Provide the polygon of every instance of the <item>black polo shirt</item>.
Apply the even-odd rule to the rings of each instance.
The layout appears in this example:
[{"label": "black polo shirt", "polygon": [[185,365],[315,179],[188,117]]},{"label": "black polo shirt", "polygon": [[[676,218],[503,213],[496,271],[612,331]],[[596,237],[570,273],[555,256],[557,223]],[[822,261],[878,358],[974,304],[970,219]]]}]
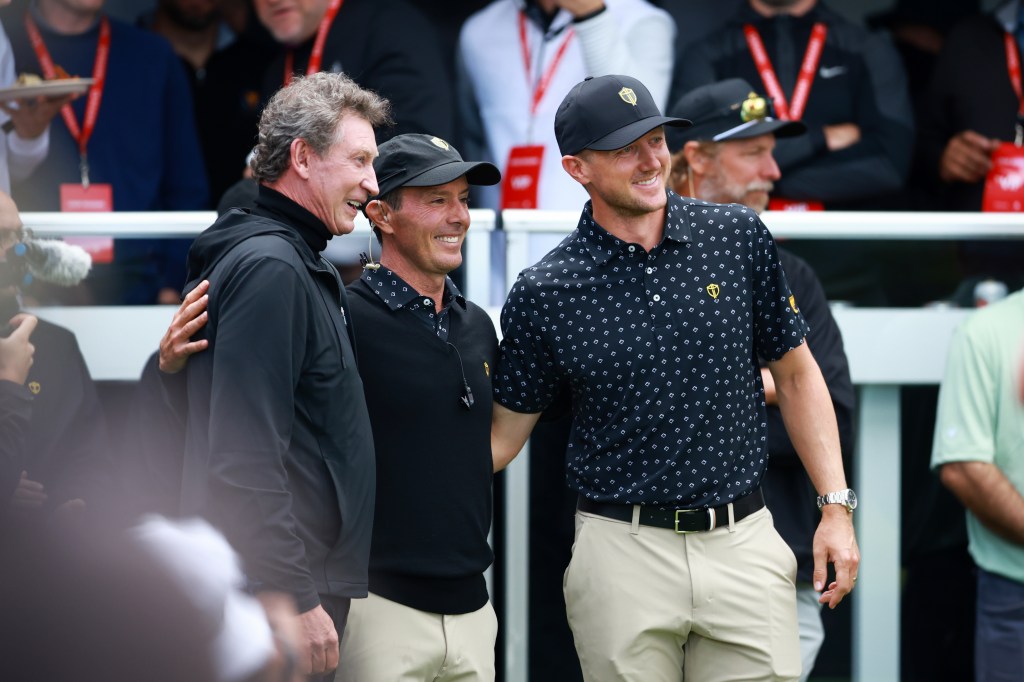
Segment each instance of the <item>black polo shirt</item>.
[{"label": "black polo shirt", "polygon": [[452,304],[456,303],[465,310],[467,302],[451,279],[446,278],[444,291],[442,297],[442,310],[437,312],[432,298],[420,294],[395,273],[384,266],[377,270],[364,270],[361,277],[389,308],[393,310],[406,309],[418,320],[429,328],[443,341],[447,341],[450,327],[450,318],[449,311]]},{"label": "black polo shirt", "polygon": [[610,502],[698,507],[726,503],[756,488],[767,461],[765,405],[757,358],[777,359],[803,342],[807,327],[790,292],[771,235],[753,211],[739,205],[720,205],[684,199],[669,191],[664,239],[650,252],[612,236],[595,222],[588,202],[575,231],[535,265],[521,272],[507,299],[500,318],[503,334],[499,365],[494,376],[494,400],[509,409],[530,414],[545,410],[561,390],[572,390],[574,416],[567,457],[567,484],[587,497]]}]

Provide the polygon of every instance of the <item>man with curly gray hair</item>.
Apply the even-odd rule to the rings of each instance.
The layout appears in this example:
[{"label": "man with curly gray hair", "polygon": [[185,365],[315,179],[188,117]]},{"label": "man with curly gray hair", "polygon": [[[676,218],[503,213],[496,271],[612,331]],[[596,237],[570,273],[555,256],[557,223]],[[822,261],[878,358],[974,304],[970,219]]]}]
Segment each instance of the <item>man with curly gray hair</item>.
[{"label": "man with curly gray hair", "polygon": [[222,530],[243,557],[247,580],[253,590],[279,590],[295,596],[303,640],[298,662],[305,674],[333,676],[351,598],[365,597],[374,500],[375,470],[371,431],[362,386],[356,367],[346,296],[338,273],[321,254],[330,238],[351,232],[359,209],[379,191],[372,161],[377,155],[374,128],[389,122],[388,102],[340,74],[322,73],[295,80],[277,93],[263,112],[253,170],[260,187],[253,209],[231,209],[197,238],[189,254],[186,302],[208,304],[202,331],[189,327],[171,342],[183,347],[209,348],[187,364],[188,416],[182,487],[182,512],[204,516]]}]

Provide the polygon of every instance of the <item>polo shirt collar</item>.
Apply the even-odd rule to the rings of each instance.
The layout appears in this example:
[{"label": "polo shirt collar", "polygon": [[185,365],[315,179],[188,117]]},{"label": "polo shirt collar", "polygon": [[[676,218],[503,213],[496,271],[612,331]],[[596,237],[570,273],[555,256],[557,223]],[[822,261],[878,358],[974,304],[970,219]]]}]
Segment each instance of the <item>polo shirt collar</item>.
[{"label": "polo shirt collar", "polygon": [[[577,226],[578,237],[596,263],[603,266],[619,254],[627,249],[628,243],[609,233],[594,220],[592,213],[592,202],[587,200]],[[691,222],[688,217],[686,209],[690,203],[670,190],[667,190],[666,222],[663,239],[681,243],[692,241]]]},{"label": "polo shirt collar", "polygon": [[[360,277],[391,310],[396,311],[419,301],[424,297],[398,275],[382,265],[378,270],[364,270]],[[451,278],[446,278],[442,304],[442,308],[448,307],[451,301],[457,303],[462,309],[466,309],[466,300]]]}]

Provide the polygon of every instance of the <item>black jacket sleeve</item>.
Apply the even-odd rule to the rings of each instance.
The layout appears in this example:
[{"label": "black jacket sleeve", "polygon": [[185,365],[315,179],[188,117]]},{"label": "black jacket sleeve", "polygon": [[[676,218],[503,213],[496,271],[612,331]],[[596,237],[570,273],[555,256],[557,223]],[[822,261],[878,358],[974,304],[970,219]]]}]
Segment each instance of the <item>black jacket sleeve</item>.
[{"label": "black jacket sleeve", "polygon": [[206,490],[208,514],[244,558],[247,577],[260,588],[287,591],[295,596],[300,612],[315,607],[319,601],[292,511],[293,504],[284,463],[295,422],[295,394],[305,351],[305,335],[310,312],[300,275],[290,263],[271,258],[252,258],[230,269],[220,281],[211,276],[209,328],[211,342],[207,351],[192,357],[188,366],[190,448],[205,440],[207,444]]}]

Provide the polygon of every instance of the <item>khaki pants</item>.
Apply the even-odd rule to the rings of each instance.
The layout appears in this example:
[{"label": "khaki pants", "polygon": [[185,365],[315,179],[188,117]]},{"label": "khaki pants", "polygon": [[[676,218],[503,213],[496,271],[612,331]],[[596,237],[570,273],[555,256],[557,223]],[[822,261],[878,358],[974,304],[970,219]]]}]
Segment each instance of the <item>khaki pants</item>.
[{"label": "khaki pants", "polygon": [[563,582],[569,622],[584,675],[587,682],[704,682],[797,680],[801,670],[795,591],[796,560],[775,529],[767,507],[730,526],[725,525],[709,532],[680,535],[671,530],[621,522],[577,511],[573,554]]},{"label": "khaki pants", "polygon": [[341,644],[339,667],[335,678],[337,682],[431,682],[435,680],[470,682],[490,682],[495,679],[494,649],[497,632],[497,620],[490,602],[475,612],[457,615],[442,615],[416,610],[371,593],[366,599],[353,599],[347,625]]}]

